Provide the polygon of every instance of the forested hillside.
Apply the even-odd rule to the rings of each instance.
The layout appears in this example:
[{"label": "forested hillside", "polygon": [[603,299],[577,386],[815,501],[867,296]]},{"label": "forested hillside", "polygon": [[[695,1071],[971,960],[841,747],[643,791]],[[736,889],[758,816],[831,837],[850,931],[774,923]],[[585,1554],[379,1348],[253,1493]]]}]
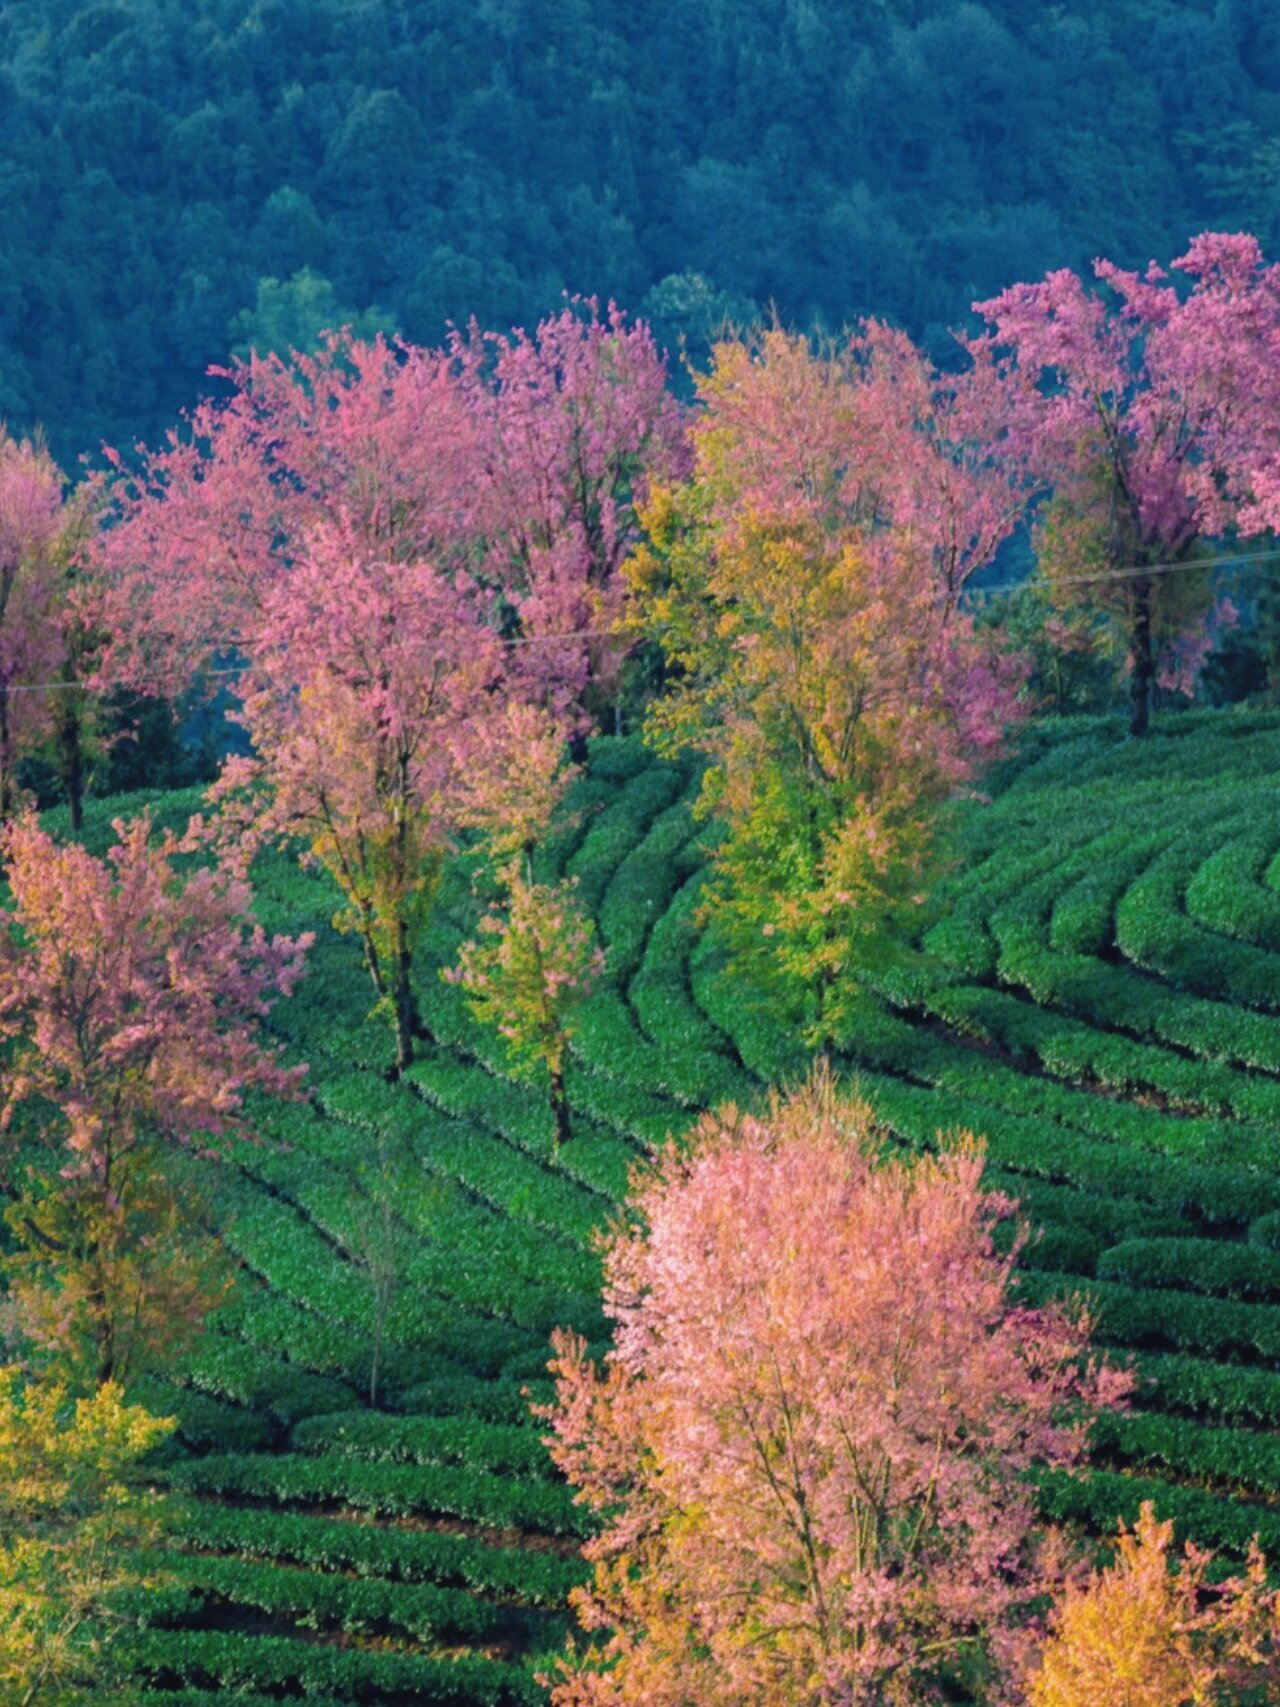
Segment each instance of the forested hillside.
[{"label": "forested hillside", "polygon": [[1280,208],[1280,18],[1265,0],[1078,0],[1068,7],[925,0],[632,0],[101,0],[9,0],[0,11],[0,411],[16,429],[43,422],[64,464],[100,442],[155,435],[201,387],[204,369],[235,344],[303,341],[327,320],[365,316],[434,342],[450,318],[529,324],[565,290],[611,296],[653,317],[666,343],[773,304],[789,322],[835,326],[869,310],[895,318],[938,351],[973,297],[1102,252],[1130,265],[1180,252],[1196,229],[1250,227],[1273,248]]}]

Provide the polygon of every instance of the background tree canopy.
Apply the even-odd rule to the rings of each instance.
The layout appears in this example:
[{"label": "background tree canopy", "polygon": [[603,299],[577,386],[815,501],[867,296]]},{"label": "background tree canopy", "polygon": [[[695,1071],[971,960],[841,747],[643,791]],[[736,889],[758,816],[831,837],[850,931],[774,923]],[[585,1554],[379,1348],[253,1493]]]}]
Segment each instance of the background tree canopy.
[{"label": "background tree canopy", "polygon": [[450,319],[530,324],[566,291],[613,295],[698,351],[720,318],[774,305],[788,322],[832,329],[871,309],[897,320],[937,352],[971,300],[1054,265],[1080,267],[1101,251],[1128,265],[1179,252],[1196,229],[1250,226],[1274,250],[1280,216],[1280,17],[1268,0],[1086,0],[1028,8],[1003,0],[631,0],[27,0],[6,0],[0,19],[0,412],[16,430],[43,422],[64,465],[102,441],[151,437],[206,385],[204,369],[237,345],[312,321],[317,300],[434,342]]}]

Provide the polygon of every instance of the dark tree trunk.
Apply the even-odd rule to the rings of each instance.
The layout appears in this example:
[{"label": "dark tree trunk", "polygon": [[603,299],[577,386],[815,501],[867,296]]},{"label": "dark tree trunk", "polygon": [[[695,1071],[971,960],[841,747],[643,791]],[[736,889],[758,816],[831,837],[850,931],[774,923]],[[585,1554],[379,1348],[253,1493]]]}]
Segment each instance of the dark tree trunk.
[{"label": "dark tree trunk", "polygon": [[396,978],[393,993],[394,1020],[396,1043],[396,1076],[399,1077],[414,1059],[415,1022],[415,1012],[407,965],[401,967]]},{"label": "dark tree trunk", "polygon": [[555,1134],[554,1141],[557,1148],[571,1138],[572,1134],[569,1104],[566,1093],[562,1068],[556,1068],[550,1074],[550,1101],[555,1124]]},{"label": "dark tree trunk", "polygon": [[1155,660],[1152,633],[1152,584],[1150,578],[1143,576],[1135,581],[1133,611],[1129,653],[1130,671],[1130,735],[1139,738],[1148,733]]},{"label": "dark tree trunk", "polygon": [[64,721],[59,729],[62,779],[69,803],[72,831],[78,833],[83,825],[83,806],[86,781],[81,719],[77,714]]}]

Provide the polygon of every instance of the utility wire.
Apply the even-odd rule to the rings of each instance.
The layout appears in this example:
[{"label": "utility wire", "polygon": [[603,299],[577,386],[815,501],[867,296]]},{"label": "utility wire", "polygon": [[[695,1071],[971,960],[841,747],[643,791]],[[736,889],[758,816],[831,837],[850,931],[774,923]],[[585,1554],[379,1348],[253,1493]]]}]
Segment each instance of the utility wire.
[{"label": "utility wire", "polygon": [[[1118,583],[1154,576],[1161,576],[1204,567],[1227,568],[1280,560],[1280,549],[1268,551],[1168,561],[1052,578],[1052,586]],[[14,685],[3,691],[9,695],[40,692],[75,691],[100,695],[118,688],[130,689],[136,686],[130,678],[88,683],[62,680]],[[615,628],[573,630],[559,633],[510,636],[503,641],[508,648],[620,638]],[[965,600],[984,600],[997,597],[1014,597],[1040,589],[1046,584],[1034,575],[1020,580],[963,588],[960,597]],[[204,676],[216,678],[235,678],[244,674],[244,665],[205,669]],[[217,650],[222,653],[237,643],[231,640]]]}]

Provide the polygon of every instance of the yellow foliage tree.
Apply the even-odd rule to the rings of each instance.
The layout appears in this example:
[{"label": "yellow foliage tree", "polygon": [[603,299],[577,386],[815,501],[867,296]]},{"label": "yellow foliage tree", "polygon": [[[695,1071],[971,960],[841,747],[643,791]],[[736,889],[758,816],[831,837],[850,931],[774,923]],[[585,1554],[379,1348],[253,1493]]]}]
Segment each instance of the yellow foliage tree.
[{"label": "yellow foliage tree", "polygon": [[1055,1616],[1053,1632],[1028,1693],[1028,1707],[1227,1707],[1227,1703],[1275,1701],[1280,1677],[1280,1637],[1276,1593],[1267,1587],[1265,1563],[1255,1544],[1244,1575],[1210,1586],[1205,1582],[1211,1555],[1188,1544],[1178,1571],[1171,1570],[1172,1522],[1157,1522],[1151,1502],[1144,1503],[1133,1531],[1121,1530],[1114,1564],[1065,1596]]},{"label": "yellow foliage tree", "polygon": [[148,1581],[138,1570],[138,1553],[160,1535],[165,1509],[162,1498],[136,1485],[137,1461],[172,1432],[175,1423],[124,1403],[120,1388],[110,1382],[72,1404],[61,1384],[26,1382],[19,1368],[0,1368],[0,1698],[11,1707],[61,1707],[89,1688],[98,1700],[112,1687],[111,1643],[124,1590]]},{"label": "yellow foliage tree", "polygon": [[710,373],[699,377],[692,474],[682,483],[655,482],[639,512],[646,538],[623,567],[629,595],[628,632],[655,641],[664,658],[665,692],[648,711],[646,737],[664,753],[693,747],[710,758],[698,807],[724,824],[706,909],[729,944],[737,971],[765,988],[819,1048],[844,1039],[857,1013],[857,978],[893,953],[895,930],[920,902],[937,865],[940,809],[998,744],[1014,710],[1018,674],[959,609],[937,545],[938,528],[903,498],[896,510],[884,496],[883,433],[870,430],[882,418],[851,362],[813,353],[806,342],[774,331],[753,345],[719,344]]}]

